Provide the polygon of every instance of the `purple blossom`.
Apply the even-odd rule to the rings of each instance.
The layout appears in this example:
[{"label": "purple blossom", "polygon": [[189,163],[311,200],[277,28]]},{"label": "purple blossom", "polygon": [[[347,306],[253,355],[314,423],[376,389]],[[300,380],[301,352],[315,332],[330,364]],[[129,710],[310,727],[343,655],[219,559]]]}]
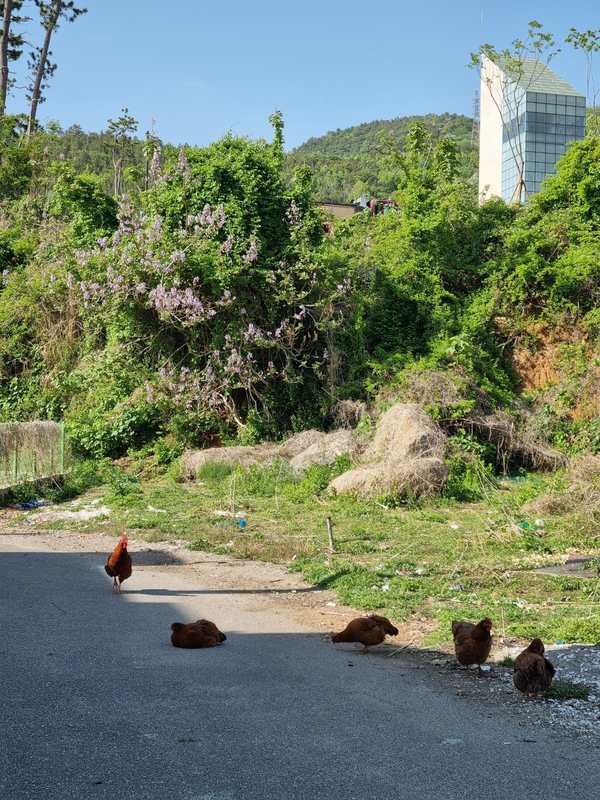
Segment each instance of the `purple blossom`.
[{"label": "purple blossom", "polygon": [[186,153],[185,148],[181,148],[179,153],[178,164],[178,169],[181,171],[184,181],[188,179],[190,175],[189,164]]},{"label": "purple blossom", "polygon": [[258,257],[258,251],[257,246],[255,241],[251,241],[248,251],[241,257],[247,264],[254,262]]},{"label": "purple blossom", "polygon": [[287,220],[290,225],[295,226],[301,224],[302,220],[299,209],[294,199],[292,198],[290,208],[286,213]]},{"label": "purple blossom", "polygon": [[220,253],[224,254],[230,251],[233,245],[233,235],[229,234],[226,240],[221,245],[220,249]]}]

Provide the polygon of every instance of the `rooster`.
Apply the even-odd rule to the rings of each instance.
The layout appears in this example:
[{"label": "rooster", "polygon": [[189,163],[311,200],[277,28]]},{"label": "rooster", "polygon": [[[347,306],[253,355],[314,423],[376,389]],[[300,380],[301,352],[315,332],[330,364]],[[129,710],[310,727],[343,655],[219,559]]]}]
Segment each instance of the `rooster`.
[{"label": "rooster", "polygon": [[492,622],[488,617],[475,624],[463,621],[452,621],[452,628],[456,657],[459,663],[467,666],[467,678],[470,678],[470,664],[478,664],[479,675],[482,675],[481,666],[487,659],[491,650],[492,638],[491,634]]},{"label": "rooster", "polygon": [[549,688],[555,673],[555,668],[544,656],[545,648],[540,638],[535,638],[525,650],[515,659],[513,681],[516,688],[526,695],[526,700],[534,700],[538,698],[538,694]]},{"label": "rooster", "polygon": [[359,643],[363,645],[364,649],[356,652],[356,654],[363,654],[367,652],[369,647],[377,645],[382,643],[387,635],[394,636],[398,634],[398,629],[392,625],[387,618],[374,614],[364,618],[356,618],[349,623],[344,630],[337,634],[332,635],[331,639],[334,644],[345,642],[350,643]]},{"label": "rooster", "polygon": [[[121,583],[132,575],[132,560],[127,550],[127,536],[123,536],[115,549],[109,558],[105,570],[108,575],[113,578],[113,585],[117,590],[117,594],[121,593]],[[117,577],[119,582],[117,584]]]},{"label": "rooster", "polygon": [[201,619],[195,622],[187,624],[176,622],[171,625],[172,634],[171,639],[172,644],[176,647],[187,648],[205,648],[212,647],[225,641],[227,636],[220,632],[215,624],[205,619]]}]

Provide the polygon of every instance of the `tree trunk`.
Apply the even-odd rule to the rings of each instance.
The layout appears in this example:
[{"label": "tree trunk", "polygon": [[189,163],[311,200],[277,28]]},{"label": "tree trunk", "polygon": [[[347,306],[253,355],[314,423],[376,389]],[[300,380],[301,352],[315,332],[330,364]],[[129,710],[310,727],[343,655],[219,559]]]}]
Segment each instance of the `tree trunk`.
[{"label": "tree trunk", "polygon": [[46,33],[43,46],[40,53],[40,58],[37,69],[34,85],[32,90],[31,103],[28,124],[26,134],[28,139],[32,135],[37,112],[37,108],[41,91],[41,87],[46,67],[46,63],[49,51],[51,36],[60,16],[63,0],[55,0],[55,7],[46,24]]},{"label": "tree trunk", "polygon": [[0,40],[0,119],[4,114],[6,104],[9,74],[8,63],[8,53],[9,35],[12,11],[13,0],[4,0],[4,11],[2,27],[2,36]]}]

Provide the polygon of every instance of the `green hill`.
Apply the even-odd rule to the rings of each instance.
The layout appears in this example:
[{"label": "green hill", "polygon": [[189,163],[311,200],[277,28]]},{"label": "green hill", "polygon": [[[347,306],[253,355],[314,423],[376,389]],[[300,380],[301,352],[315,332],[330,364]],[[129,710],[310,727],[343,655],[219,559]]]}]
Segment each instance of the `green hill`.
[{"label": "green hill", "polygon": [[374,155],[379,142],[379,132],[393,130],[397,138],[403,138],[407,132],[409,124],[414,121],[424,122],[428,127],[434,127],[438,133],[454,137],[460,143],[470,144],[473,119],[462,115],[446,113],[441,115],[430,114],[425,116],[397,117],[390,120],[377,120],[340,130],[332,131],[321,137],[313,137],[292,151],[294,153],[335,155],[340,156],[347,156],[363,154]]},{"label": "green hill", "polygon": [[393,131],[396,138],[402,140],[405,136],[411,122],[422,121],[439,136],[452,136],[458,144],[461,157],[460,178],[471,184],[476,183],[478,166],[478,143],[471,143],[473,120],[466,116],[447,113],[442,115],[399,117],[389,120],[377,120],[340,130],[330,131],[324,136],[311,138],[285,155],[285,179],[290,182],[295,168],[303,164],[310,166],[314,176],[314,189],[317,201],[327,202],[350,202],[364,192],[373,196],[388,196],[397,188],[398,175],[378,157],[379,133]]}]

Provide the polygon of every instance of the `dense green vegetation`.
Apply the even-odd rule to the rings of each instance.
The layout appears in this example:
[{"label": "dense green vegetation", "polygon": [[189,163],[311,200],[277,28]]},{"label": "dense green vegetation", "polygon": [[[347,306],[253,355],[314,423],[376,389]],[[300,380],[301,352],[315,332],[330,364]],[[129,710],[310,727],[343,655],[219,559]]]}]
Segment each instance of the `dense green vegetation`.
[{"label": "dense green vegetation", "polygon": [[[4,284],[0,295],[0,418],[7,420],[38,418],[66,419],[73,444],[81,454],[116,457],[163,436],[194,446],[215,437],[248,442],[302,428],[333,424],[339,400],[376,401],[380,396],[419,397],[435,417],[456,428],[475,410],[520,409],[522,429],[528,426],[542,442],[564,448],[596,448],[595,375],[600,197],[597,170],[600,144],[593,136],[573,147],[529,207],[508,207],[498,199],[479,206],[475,190],[460,177],[462,155],[453,137],[439,136],[422,122],[412,123],[403,139],[389,133],[380,137],[379,167],[395,184],[396,209],[381,216],[358,214],[325,232],[313,198],[311,170],[304,164],[296,169],[291,187],[286,180],[282,120],[275,115],[273,143],[257,142],[230,134],[207,148],[166,148],[161,161],[156,150],[149,166],[149,187],[118,201],[105,191],[105,166],[80,172],[71,158],[53,160],[52,152],[63,140],[50,132],[25,141],[7,127],[0,166],[1,219],[0,258]],[[521,341],[534,348],[550,328],[562,331],[553,367],[561,384],[520,398],[512,349]]]},{"label": "dense green vegetation", "polygon": [[[461,178],[462,153],[454,140],[414,122],[403,137],[384,132],[376,163],[393,184],[396,206],[383,215],[358,214],[329,227],[316,206],[310,167],[300,163],[291,182],[286,177],[282,118],[275,114],[273,142],[255,141],[230,134],[206,148],[145,148],[134,159],[132,138],[122,146],[133,167],[148,161],[148,190],[140,174],[122,174],[129,197],[107,193],[107,165],[83,170],[69,158],[52,157],[62,138],[50,130],[23,141],[16,121],[5,116],[0,162],[0,420],[64,419],[73,453],[85,459],[53,497],[61,501],[98,483],[114,515],[110,524],[157,538],[189,538],[192,546],[247,557],[290,559],[311,580],[337,590],[342,601],[361,608],[386,607],[399,620],[429,614],[444,622],[455,613],[477,618],[483,607],[502,612],[509,633],[596,641],[600,635],[592,609],[595,600],[584,579],[556,579],[527,571],[575,548],[595,556],[598,467],[593,455],[600,453],[598,313],[600,246],[600,140],[592,137],[572,147],[529,207],[508,206],[496,199],[479,206],[475,188]],[[388,508],[326,494],[329,479],[350,466],[346,458],[294,478],[281,464],[264,470],[216,469],[201,476],[203,491],[178,481],[177,460],[184,447],[221,442],[249,444],[307,428],[336,426],[345,400],[364,403],[370,411],[359,424],[367,437],[377,413],[396,400],[420,402],[449,434],[447,454],[450,476],[442,497],[432,503],[380,498]],[[491,413],[529,446],[585,456],[574,467],[546,476],[527,476],[517,453],[482,435],[477,420]],[[231,502],[231,492],[252,523],[244,534],[215,526],[210,512]],[[323,505],[336,518],[338,550],[335,559],[324,558]],[[519,391],[538,360],[544,363],[546,377],[529,379],[529,391]],[[548,594],[558,587],[568,600],[548,604]],[[112,462],[123,455],[129,459],[126,473]],[[259,520],[276,520],[277,537]],[[170,512],[147,514],[148,505]]]}]

